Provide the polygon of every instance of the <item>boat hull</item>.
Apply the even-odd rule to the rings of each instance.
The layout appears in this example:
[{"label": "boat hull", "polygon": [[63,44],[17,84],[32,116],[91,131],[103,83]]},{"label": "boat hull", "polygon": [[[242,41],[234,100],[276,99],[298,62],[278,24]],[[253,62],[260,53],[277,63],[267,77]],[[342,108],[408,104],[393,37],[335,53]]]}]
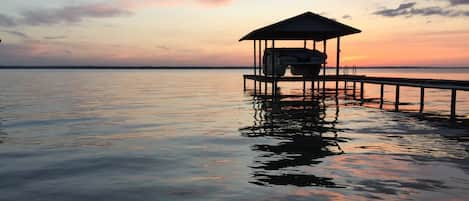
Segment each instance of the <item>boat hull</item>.
[{"label": "boat hull", "polygon": [[319,74],[321,70],[321,64],[299,64],[291,66],[291,70],[290,70],[292,75],[301,75],[305,77],[317,77]]},{"label": "boat hull", "polygon": [[327,60],[327,55],[317,50],[311,50],[304,48],[277,48],[275,49],[269,48],[264,51],[264,55],[263,62],[264,60],[263,70],[264,74],[271,76],[280,77],[285,75],[286,69],[287,67],[291,67],[291,71],[293,75],[301,75],[307,77],[314,77],[318,75],[320,71],[322,64]]}]

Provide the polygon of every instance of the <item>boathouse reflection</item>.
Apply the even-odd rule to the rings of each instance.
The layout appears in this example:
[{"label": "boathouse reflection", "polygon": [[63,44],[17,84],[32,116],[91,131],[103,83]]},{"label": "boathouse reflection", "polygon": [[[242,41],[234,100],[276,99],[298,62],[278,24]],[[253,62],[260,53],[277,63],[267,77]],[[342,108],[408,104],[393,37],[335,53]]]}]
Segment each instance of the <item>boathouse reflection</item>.
[{"label": "boathouse reflection", "polygon": [[[254,113],[254,121],[252,126],[241,128],[240,131],[243,136],[254,138],[264,138],[275,139],[272,144],[257,144],[252,146],[252,150],[259,153],[254,162],[252,175],[254,180],[250,182],[259,185],[284,185],[307,186],[340,187],[339,185],[335,184],[332,178],[315,176],[302,169],[312,167],[316,164],[321,163],[321,159],[329,156],[343,154],[340,144],[348,139],[338,137],[339,129],[336,128],[339,112],[337,97],[292,95],[288,96],[276,95],[278,96],[255,96],[252,102]],[[336,112],[332,114],[332,118],[326,114],[327,108],[327,104],[333,102],[336,107]]]}]

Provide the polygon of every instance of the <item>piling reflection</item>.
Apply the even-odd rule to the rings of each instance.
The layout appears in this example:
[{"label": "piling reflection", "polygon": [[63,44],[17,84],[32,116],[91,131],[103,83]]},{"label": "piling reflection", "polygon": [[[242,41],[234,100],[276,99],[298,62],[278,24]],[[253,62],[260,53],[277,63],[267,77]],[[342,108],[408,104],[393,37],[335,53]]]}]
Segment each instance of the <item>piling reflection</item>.
[{"label": "piling reflection", "polygon": [[[254,138],[264,138],[275,139],[275,144],[257,144],[252,146],[252,150],[259,153],[252,167],[253,171],[252,175],[254,180],[250,182],[259,185],[280,185],[309,186],[318,186],[335,188],[342,187],[335,183],[332,178],[314,175],[303,169],[313,167],[317,164],[321,163],[321,159],[330,156],[343,154],[344,153],[340,146],[340,142],[345,142],[349,139],[339,137],[338,134],[341,130],[336,127],[339,113],[338,106],[332,117],[328,116],[326,103],[334,102],[329,100],[338,98],[333,96],[311,96],[294,95],[290,96],[279,96],[275,97],[267,96],[257,96],[253,99],[254,119],[253,126],[242,128],[240,130],[243,136]],[[338,104],[337,99],[335,103]]]},{"label": "piling reflection", "polygon": [[2,126],[2,122],[0,120],[0,144],[3,144],[6,139],[7,133],[3,132]]},{"label": "piling reflection", "polygon": [[0,144],[3,144],[6,138],[6,133],[3,133],[1,130],[0,133]]}]

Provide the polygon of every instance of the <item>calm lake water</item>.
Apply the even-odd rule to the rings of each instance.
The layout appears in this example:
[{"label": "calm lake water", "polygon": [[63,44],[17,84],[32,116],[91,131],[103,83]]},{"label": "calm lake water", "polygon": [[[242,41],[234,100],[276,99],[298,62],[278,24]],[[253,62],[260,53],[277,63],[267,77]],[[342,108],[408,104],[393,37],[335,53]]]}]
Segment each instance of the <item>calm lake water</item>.
[{"label": "calm lake water", "polygon": [[[469,178],[469,92],[458,92],[458,122],[448,122],[450,92],[443,90],[427,90],[425,116],[417,114],[420,89],[402,87],[401,92],[404,113],[393,113],[394,87],[385,87],[386,110],[381,110],[373,100],[379,96],[379,86],[368,85],[365,94],[368,101],[364,107],[341,91],[339,98],[332,95],[303,97],[300,85],[281,85],[281,93],[294,95],[273,102],[251,96],[252,91],[242,92],[242,78],[243,70],[148,70],[144,71],[54,70],[0,70],[0,200],[247,200],[369,200],[373,199],[402,200],[468,200]],[[399,77],[414,77],[469,80],[469,70],[434,70],[359,70],[359,74]]]}]

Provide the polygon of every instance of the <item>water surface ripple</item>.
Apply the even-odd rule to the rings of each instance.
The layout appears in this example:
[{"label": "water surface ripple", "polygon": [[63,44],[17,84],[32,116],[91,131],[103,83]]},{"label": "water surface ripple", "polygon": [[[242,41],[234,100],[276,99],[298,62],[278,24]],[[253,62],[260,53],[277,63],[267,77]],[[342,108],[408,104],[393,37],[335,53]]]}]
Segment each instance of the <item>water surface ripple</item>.
[{"label": "water surface ripple", "polygon": [[[329,92],[324,96],[302,96],[302,91],[290,85],[282,85],[281,94],[292,94],[296,96],[282,96],[272,101],[271,97],[252,97],[250,91],[242,92],[242,70],[186,70],[182,71],[160,70],[136,71],[60,70],[1,70],[0,76],[0,200],[315,200],[466,200],[469,187],[469,137],[465,117],[469,110],[468,94],[458,93],[458,111],[461,121],[452,123],[445,120],[448,108],[445,101],[448,97],[445,91],[436,91],[426,99],[430,115],[422,116],[415,113],[417,106],[412,89],[402,91],[405,114],[376,109],[376,102],[367,102],[363,107],[342,92],[338,97]],[[379,92],[370,87],[365,96],[375,99]],[[370,70],[369,74],[385,74],[390,72]],[[454,77],[454,74],[438,72],[438,76]],[[386,94],[391,101],[392,89],[387,89]],[[469,76],[469,72],[457,72],[459,76]]]}]

